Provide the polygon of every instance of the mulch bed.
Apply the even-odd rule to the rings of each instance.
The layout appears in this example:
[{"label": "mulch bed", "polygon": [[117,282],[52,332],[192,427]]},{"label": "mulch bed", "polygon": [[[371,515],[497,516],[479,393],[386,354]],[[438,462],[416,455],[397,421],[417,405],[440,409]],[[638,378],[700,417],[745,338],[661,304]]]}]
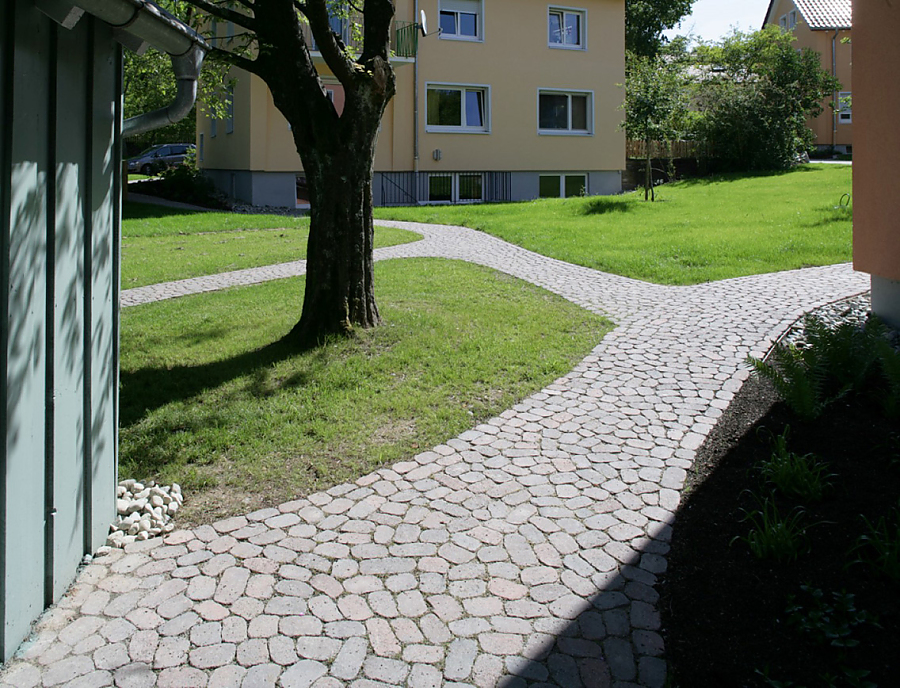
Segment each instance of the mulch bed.
[{"label": "mulch bed", "polygon": [[[897,509],[900,495],[900,423],[887,419],[876,404],[859,397],[835,403],[816,421],[801,422],[776,396],[768,383],[751,377],[698,453],[676,521],[667,572],[662,582],[660,603],[672,685],[681,688],[868,686],[900,686],[900,586],[866,564],[852,563],[859,555],[853,550],[865,528],[862,515],[873,522]],[[790,426],[788,448],[799,454],[811,452],[828,464],[831,489],[819,503],[805,505],[806,546],[795,561],[779,562],[753,557],[746,542],[736,539],[750,532],[745,513],[758,507],[751,490],[761,496],[769,494],[756,465],[772,454],[772,436],[780,434],[786,424]],[[824,611],[840,635],[856,647],[835,647],[821,632],[827,625],[816,614]],[[857,612],[840,611],[834,594],[852,593]],[[798,501],[776,498],[781,513],[789,513]],[[792,598],[802,603],[803,612],[788,614]],[[801,586],[822,592],[821,606]],[[853,671],[870,671],[863,681],[855,682]],[[878,617],[871,622],[861,612]]]}]

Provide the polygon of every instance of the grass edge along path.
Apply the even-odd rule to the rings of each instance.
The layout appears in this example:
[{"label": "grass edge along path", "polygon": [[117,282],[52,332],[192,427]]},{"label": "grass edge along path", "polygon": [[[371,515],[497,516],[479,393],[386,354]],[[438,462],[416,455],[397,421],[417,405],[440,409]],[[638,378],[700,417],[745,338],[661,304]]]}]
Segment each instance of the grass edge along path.
[{"label": "grass edge along path", "polygon": [[272,505],[365,475],[380,466],[413,457],[498,414],[567,373],[595,347],[612,327],[610,322],[530,283],[476,265],[441,259],[407,259],[377,263],[376,273],[383,326],[349,339],[337,339],[306,353],[293,352],[276,343],[298,318],[302,280],[284,280],[129,308],[122,316],[120,474],[182,484],[189,495],[181,521],[202,523]]},{"label": "grass edge along path", "polygon": [[[309,220],[302,217],[189,211],[137,203],[126,203],[122,237],[122,288],[126,289],[255,267],[259,267],[306,259]],[[413,232],[387,227],[375,227],[374,246],[380,248],[420,240],[421,236]]]},{"label": "grass edge along path", "polygon": [[851,191],[852,167],[820,164],[800,166],[785,172],[719,176],[675,182],[658,187],[656,203],[644,202],[637,192],[620,195],[545,199],[518,203],[376,208],[375,218],[464,226],[481,231],[549,257],[618,275],[666,285],[687,285],[736,277],[846,262],[851,259],[852,208],[841,205]]}]

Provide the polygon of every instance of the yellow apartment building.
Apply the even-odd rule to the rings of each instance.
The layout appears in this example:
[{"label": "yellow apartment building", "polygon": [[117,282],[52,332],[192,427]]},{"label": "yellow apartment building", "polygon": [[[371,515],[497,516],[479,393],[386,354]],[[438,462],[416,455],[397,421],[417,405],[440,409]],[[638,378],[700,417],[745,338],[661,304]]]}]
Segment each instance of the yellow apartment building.
[{"label": "yellow apartment building", "polygon": [[[396,0],[392,63],[397,77],[396,94],[384,113],[376,154],[373,193],[375,205],[399,205],[527,200],[542,197],[619,193],[625,161],[625,137],[621,129],[624,74],[624,0],[578,0],[559,5],[543,0]],[[198,160],[205,173],[232,198],[255,205],[301,207],[306,204],[305,179],[287,122],[276,108],[265,84],[255,76],[237,71],[232,103],[227,118],[216,121],[202,115],[198,118]],[[342,89],[317,52],[312,53],[338,113],[343,105]],[[333,28],[353,41],[347,22],[335,19]],[[428,36],[418,33],[420,10],[425,12]],[[216,31],[225,37],[233,28],[219,23]]]},{"label": "yellow apartment building", "polygon": [[[821,149],[831,149],[843,153],[852,152],[853,117],[852,112],[851,48],[852,0],[771,0],[764,24],[772,24],[794,33],[797,48],[810,48],[821,56],[821,67],[838,79],[842,86],[840,91],[834,93],[832,99],[822,104],[824,109],[820,116],[809,121],[808,125],[815,134],[815,145]],[[834,110],[830,106],[831,101],[838,105]]]}]

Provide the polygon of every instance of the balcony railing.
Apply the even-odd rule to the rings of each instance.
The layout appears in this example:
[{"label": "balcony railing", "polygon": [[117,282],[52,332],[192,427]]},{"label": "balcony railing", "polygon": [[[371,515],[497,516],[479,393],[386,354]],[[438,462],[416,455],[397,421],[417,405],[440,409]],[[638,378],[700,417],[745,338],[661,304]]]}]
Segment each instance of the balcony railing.
[{"label": "balcony railing", "polygon": [[[418,27],[416,23],[403,21],[392,21],[390,39],[391,57],[404,58],[413,58],[417,55],[418,39]],[[362,17],[358,15],[352,15],[348,17],[332,17],[331,22],[331,29],[338,35],[351,52],[358,54],[362,49],[363,38],[362,25]],[[303,30],[305,39],[312,50],[318,52],[318,48],[308,25],[304,25]]]}]

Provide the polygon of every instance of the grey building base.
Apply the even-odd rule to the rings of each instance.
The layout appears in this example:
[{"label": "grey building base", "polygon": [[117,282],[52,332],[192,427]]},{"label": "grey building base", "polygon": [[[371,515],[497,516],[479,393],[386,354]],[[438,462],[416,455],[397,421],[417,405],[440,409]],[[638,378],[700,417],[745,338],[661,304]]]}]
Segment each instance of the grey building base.
[{"label": "grey building base", "polygon": [[852,145],[839,144],[833,146],[826,144],[817,144],[816,147],[817,151],[821,153],[826,153],[841,154],[843,155],[852,153]]},{"label": "grey building base", "polygon": [[875,275],[871,275],[871,291],[872,311],[893,328],[900,329],[900,282]]},{"label": "grey building base", "polygon": [[216,188],[235,201],[256,206],[263,206],[296,208],[296,173],[286,172],[268,172],[240,170],[203,169],[204,174],[215,184]]},{"label": "grey building base", "polygon": [[[204,174],[211,179],[217,188],[235,201],[252,205],[291,208],[296,208],[296,176],[301,173],[285,172],[267,172],[239,170],[204,169]],[[376,206],[427,204],[429,172],[375,172],[373,180],[373,201]],[[561,174],[557,172],[483,172],[483,193],[485,202],[499,202],[533,200],[539,197],[539,177],[543,174]],[[622,172],[618,170],[605,171],[570,171],[569,174],[587,174],[587,195],[610,195],[622,192]]]}]

